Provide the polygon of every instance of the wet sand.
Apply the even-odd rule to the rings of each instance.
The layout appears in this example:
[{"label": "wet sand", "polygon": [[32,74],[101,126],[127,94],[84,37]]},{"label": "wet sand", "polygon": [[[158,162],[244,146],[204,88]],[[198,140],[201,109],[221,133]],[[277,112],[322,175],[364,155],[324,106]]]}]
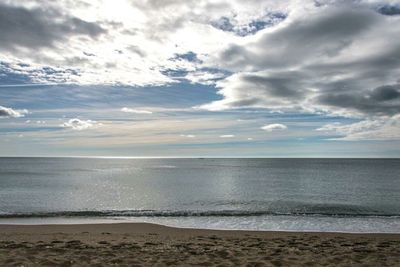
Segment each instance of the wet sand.
[{"label": "wet sand", "polygon": [[0,266],[188,266],[400,266],[400,234],[364,234],[318,233],[244,231],[232,231],[189,229],[182,229],[144,223],[125,223],[121,224],[46,225],[0,225]]}]

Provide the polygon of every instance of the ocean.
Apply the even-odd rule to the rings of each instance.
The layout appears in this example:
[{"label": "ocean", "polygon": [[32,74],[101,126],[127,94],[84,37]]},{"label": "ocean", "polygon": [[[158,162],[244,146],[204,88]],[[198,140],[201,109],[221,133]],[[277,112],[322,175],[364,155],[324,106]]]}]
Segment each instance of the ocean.
[{"label": "ocean", "polygon": [[181,227],[223,229],[298,231],[359,232],[400,233],[400,159],[234,159],[230,158],[184,159],[83,158],[0,158],[0,223],[36,224],[47,223],[140,222],[149,222]]}]

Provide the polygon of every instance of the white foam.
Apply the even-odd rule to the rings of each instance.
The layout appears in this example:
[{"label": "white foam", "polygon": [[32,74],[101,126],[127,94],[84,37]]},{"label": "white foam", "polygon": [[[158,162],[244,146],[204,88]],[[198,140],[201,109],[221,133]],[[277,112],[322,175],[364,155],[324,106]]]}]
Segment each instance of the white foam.
[{"label": "white foam", "polygon": [[248,230],[271,231],[321,232],[334,232],[357,233],[400,233],[400,219],[397,217],[339,217],[317,216],[270,216],[228,217],[214,217],[143,217],[93,218],[67,218],[63,217],[51,218],[36,218],[0,219],[0,224],[25,224],[29,225],[36,224],[79,224],[102,223],[141,222],[153,223],[176,227],[187,228],[217,229],[226,230]]}]

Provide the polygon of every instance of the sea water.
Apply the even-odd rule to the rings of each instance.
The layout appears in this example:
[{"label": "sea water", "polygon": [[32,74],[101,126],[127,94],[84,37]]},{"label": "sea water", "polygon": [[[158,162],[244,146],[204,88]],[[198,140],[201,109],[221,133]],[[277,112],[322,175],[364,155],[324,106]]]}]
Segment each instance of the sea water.
[{"label": "sea water", "polygon": [[95,158],[0,158],[0,223],[75,223],[108,222],[150,222],[181,227],[225,229],[295,231],[370,232],[381,232],[400,233],[400,159],[210,159],[159,159]]}]

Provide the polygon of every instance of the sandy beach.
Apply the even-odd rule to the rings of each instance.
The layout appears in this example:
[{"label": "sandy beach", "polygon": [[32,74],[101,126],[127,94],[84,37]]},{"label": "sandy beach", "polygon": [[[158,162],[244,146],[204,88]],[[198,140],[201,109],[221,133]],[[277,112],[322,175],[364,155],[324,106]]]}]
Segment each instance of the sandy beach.
[{"label": "sandy beach", "polygon": [[183,229],[145,223],[125,223],[119,224],[46,225],[0,225],[0,266],[323,266],[400,266],[400,234],[362,234],[328,233],[273,232],[253,231],[233,231],[190,229]]}]

